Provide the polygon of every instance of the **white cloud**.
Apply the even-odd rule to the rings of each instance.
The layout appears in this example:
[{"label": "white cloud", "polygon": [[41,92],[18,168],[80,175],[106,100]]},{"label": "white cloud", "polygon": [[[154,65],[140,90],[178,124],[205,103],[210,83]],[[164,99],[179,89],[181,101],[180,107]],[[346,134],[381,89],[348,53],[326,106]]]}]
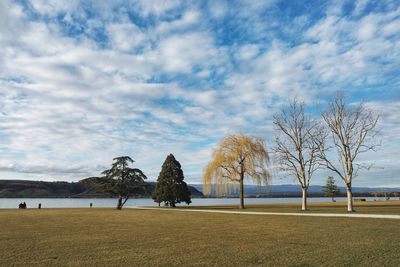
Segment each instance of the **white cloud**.
[{"label": "white cloud", "polygon": [[75,175],[85,175],[87,176],[94,171],[100,171],[104,170],[104,166],[98,166],[92,167],[94,166],[72,165],[63,165],[65,166],[58,165],[54,165],[51,163],[41,165],[23,164],[23,165],[16,163],[4,162],[0,162],[0,170],[8,172],[15,172],[31,174],[54,175],[64,174]]},{"label": "white cloud", "polygon": [[252,44],[246,44],[248,45],[244,45],[239,48],[235,55],[238,60],[245,61],[251,60],[255,58],[259,52],[259,48],[258,45]]},{"label": "white cloud", "polygon": [[212,38],[207,33],[184,33],[186,34],[175,35],[168,37],[165,39],[161,40],[158,46],[158,51],[157,58],[166,72],[172,72],[191,73],[194,67],[198,66],[202,67],[202,66],[206,67],[216,61],[215,58],[219,56],[219,52],[214,46]]},{"label": "white cloud", "polygon": [[6,43],[11,43],[20,36],[18,33],[21,28],[22,30],[22,25],[21,21],[25,18],[22,7],[17,5],[13,5],[8,1],[0,1],[0,41]]},{"label": "white cloud", "polygon": [[208,4],[209,11],[213,17],[217,18],[221,18],[222,17],[229,11],[229,7],[227,6],[226,2],[222,1],[209,1]]},{"label": "white cloud", "polygon": [[111,24],[107,26],[107,30],[110,37],[113,48],[125,52],[132,52],[133,49],[143,44],[145,40],[145,36],[139,28],[135,25],[131,23],[114,23],[116,24]]},{"label": "white cloud", "polygon": [[171,31],[182,29],[186,27],[190,26],[198,22],[200,15],[198,11],[194,10],[189,10],[183,14],[181,18],[172,21],[162,22],[159,24],[155,30],[155,33],[160,34],[165,34]]},{"label": "white cloud", "polygon": [[30,3],[36,12],[43,15],[55,16],[59,13],[70,13],[76,10],[79,4],[79,0],[70,0],[66,1],[52,0],[30,0]]},{"label": "white cloud", "polygon": [[361,25],[361,26],[358,31],[358,35],[359,39],[363,41],[371,39],[375,34],[376,32],[376,25],[374,21],[372,20],[365,20]]},{"label": "white cloud", "polygon": [[141,0],[135,2],[141,12],[141,15],[145,17],[151,15],[160,16],[167,12],[172,10],[173,9],[178,8],[181,3],[181,1],[177,0],[157,0],[149,1],[145,0]]},{"label": "white cloud", "polygon": [[358,15],[362,13],[368,4],[369,2],[369,0],[357,0],[355,4],[355,7],[353,13],[356,15]]},{"label": "white cloud", "polygon": [[382,32],[384,36],[392,36],[399,33],[400,31],[400,20],[394,20],[394,21],[389,23],[383,27]]}]

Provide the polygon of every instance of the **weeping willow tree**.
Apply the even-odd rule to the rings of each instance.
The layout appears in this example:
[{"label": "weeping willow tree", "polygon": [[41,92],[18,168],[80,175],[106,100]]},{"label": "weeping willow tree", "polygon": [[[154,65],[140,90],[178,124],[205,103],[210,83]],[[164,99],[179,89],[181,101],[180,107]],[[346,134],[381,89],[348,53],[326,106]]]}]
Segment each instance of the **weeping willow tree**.
[{"label": "weeping willow tree", "polygon": [[203,191],[206,195],[210,195],[212,190],[212,185],[216,184],[216,194],[219,196],[228,193],[232,188],[240,187],[240,208],[244,209],[244,179],[252,179],[260,188],[262,184],[269,185],[271,177],[267,167],[269,160],[269,156],[265,148],[263,139],[259,137],[246,136],[242,134],[231,134],[224,138],[217,149],[213,153],[213,158],[209,163],[204,170],[203,179]]}]

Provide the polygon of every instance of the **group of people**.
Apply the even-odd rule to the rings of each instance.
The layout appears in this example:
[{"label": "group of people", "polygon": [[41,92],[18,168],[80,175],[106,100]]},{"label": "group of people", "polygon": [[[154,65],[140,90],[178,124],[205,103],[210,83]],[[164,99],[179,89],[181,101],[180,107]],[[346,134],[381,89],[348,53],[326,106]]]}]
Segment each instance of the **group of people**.
[{"label": "group of people", "polygon": [[[27,207],[27,206],[26,202],[23,202],[19,204],[19,209],[26,209]],[[38,209],[41,209],[42,205],[40,202],[38,205]],[[93,203],[90,203],[90,208],[94,207],[93,206]]]},{"label": "group of people", "polygon": [[[27,206],[26,202],[23,202],[19,204],[19,209],[26,209],[27,207]],[[41,209],[42,205],[40,202],[38,205],[38,209]]]},{"label": "group of people", "polygon": [[26,209],[27,207],[27,206],[26,202],[21,203],[19,205],[19,209]]}]

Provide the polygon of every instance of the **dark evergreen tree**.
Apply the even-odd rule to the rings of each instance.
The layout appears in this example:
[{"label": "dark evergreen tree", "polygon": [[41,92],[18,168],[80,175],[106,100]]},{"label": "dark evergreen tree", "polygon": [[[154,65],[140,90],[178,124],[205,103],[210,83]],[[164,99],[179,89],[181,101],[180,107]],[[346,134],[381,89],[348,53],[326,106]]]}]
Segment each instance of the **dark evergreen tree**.
[{"label": "dark evergreen tree", "polygon": [[123,206],[129,198],[132,193],[137,193],[146,190],[146,184],[144,180],[147,178],[141,170],[136,168],[130,168],[129,163],[135,162],[128,156],[123,156],[112,159],[115,161],[112,165],[111,169],[103,171],[102,174],[106,176],[101,178],[101,182],[105,190],[106,191],[115,194],[119,196],[118,200],[117,209],[122,209]]},{"label": "dark evergreen tree", "polygon": [[158,203],[165,202],[166,205],[173,207],[178,203],[184,202],[190,205],[191,201],[191,194],[188,189],[187,185],[184,181],[184,175],[179,162],[175,158],[171,153],[163,163],[161,171],[157,180],[157,184],[153,196],[154,201]]},{"label": "dark evergreen tree", "polygon": [[323,190],[325,194],[325,196],[333,198],[332,199],[332,201],[334,201],[334,197],[340,192],[339,188],[335,185],[335,181],[333,177],[331,176],[330,175],[327,179],[326,186],[323,187]]}]

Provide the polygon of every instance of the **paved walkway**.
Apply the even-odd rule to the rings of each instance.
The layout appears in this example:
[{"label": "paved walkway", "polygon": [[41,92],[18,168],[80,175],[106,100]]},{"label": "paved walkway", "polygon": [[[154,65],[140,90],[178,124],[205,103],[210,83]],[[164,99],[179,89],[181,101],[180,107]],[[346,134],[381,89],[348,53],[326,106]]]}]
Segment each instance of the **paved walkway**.
[{"label": "paved walkway", "polygon": [[217,213],[233,214],[248,215],[262,215],[295,216],[321,217],[337,217],[360,218],[368,218],[391,219],[395,219],[400,220],[400,215],[395,215],[373,214],[362,214],[342,213],[344,214],[338,213],[295,213],[273,212],[265,212],[237,211],[215,210],[205,210],[189,209],[185,208],[183,209],[177,208],[171,209],[173,208],[163,208],[141,207],[131,207],[135,209],[148,210],[153,210],[177,212],[194,212]]}]

